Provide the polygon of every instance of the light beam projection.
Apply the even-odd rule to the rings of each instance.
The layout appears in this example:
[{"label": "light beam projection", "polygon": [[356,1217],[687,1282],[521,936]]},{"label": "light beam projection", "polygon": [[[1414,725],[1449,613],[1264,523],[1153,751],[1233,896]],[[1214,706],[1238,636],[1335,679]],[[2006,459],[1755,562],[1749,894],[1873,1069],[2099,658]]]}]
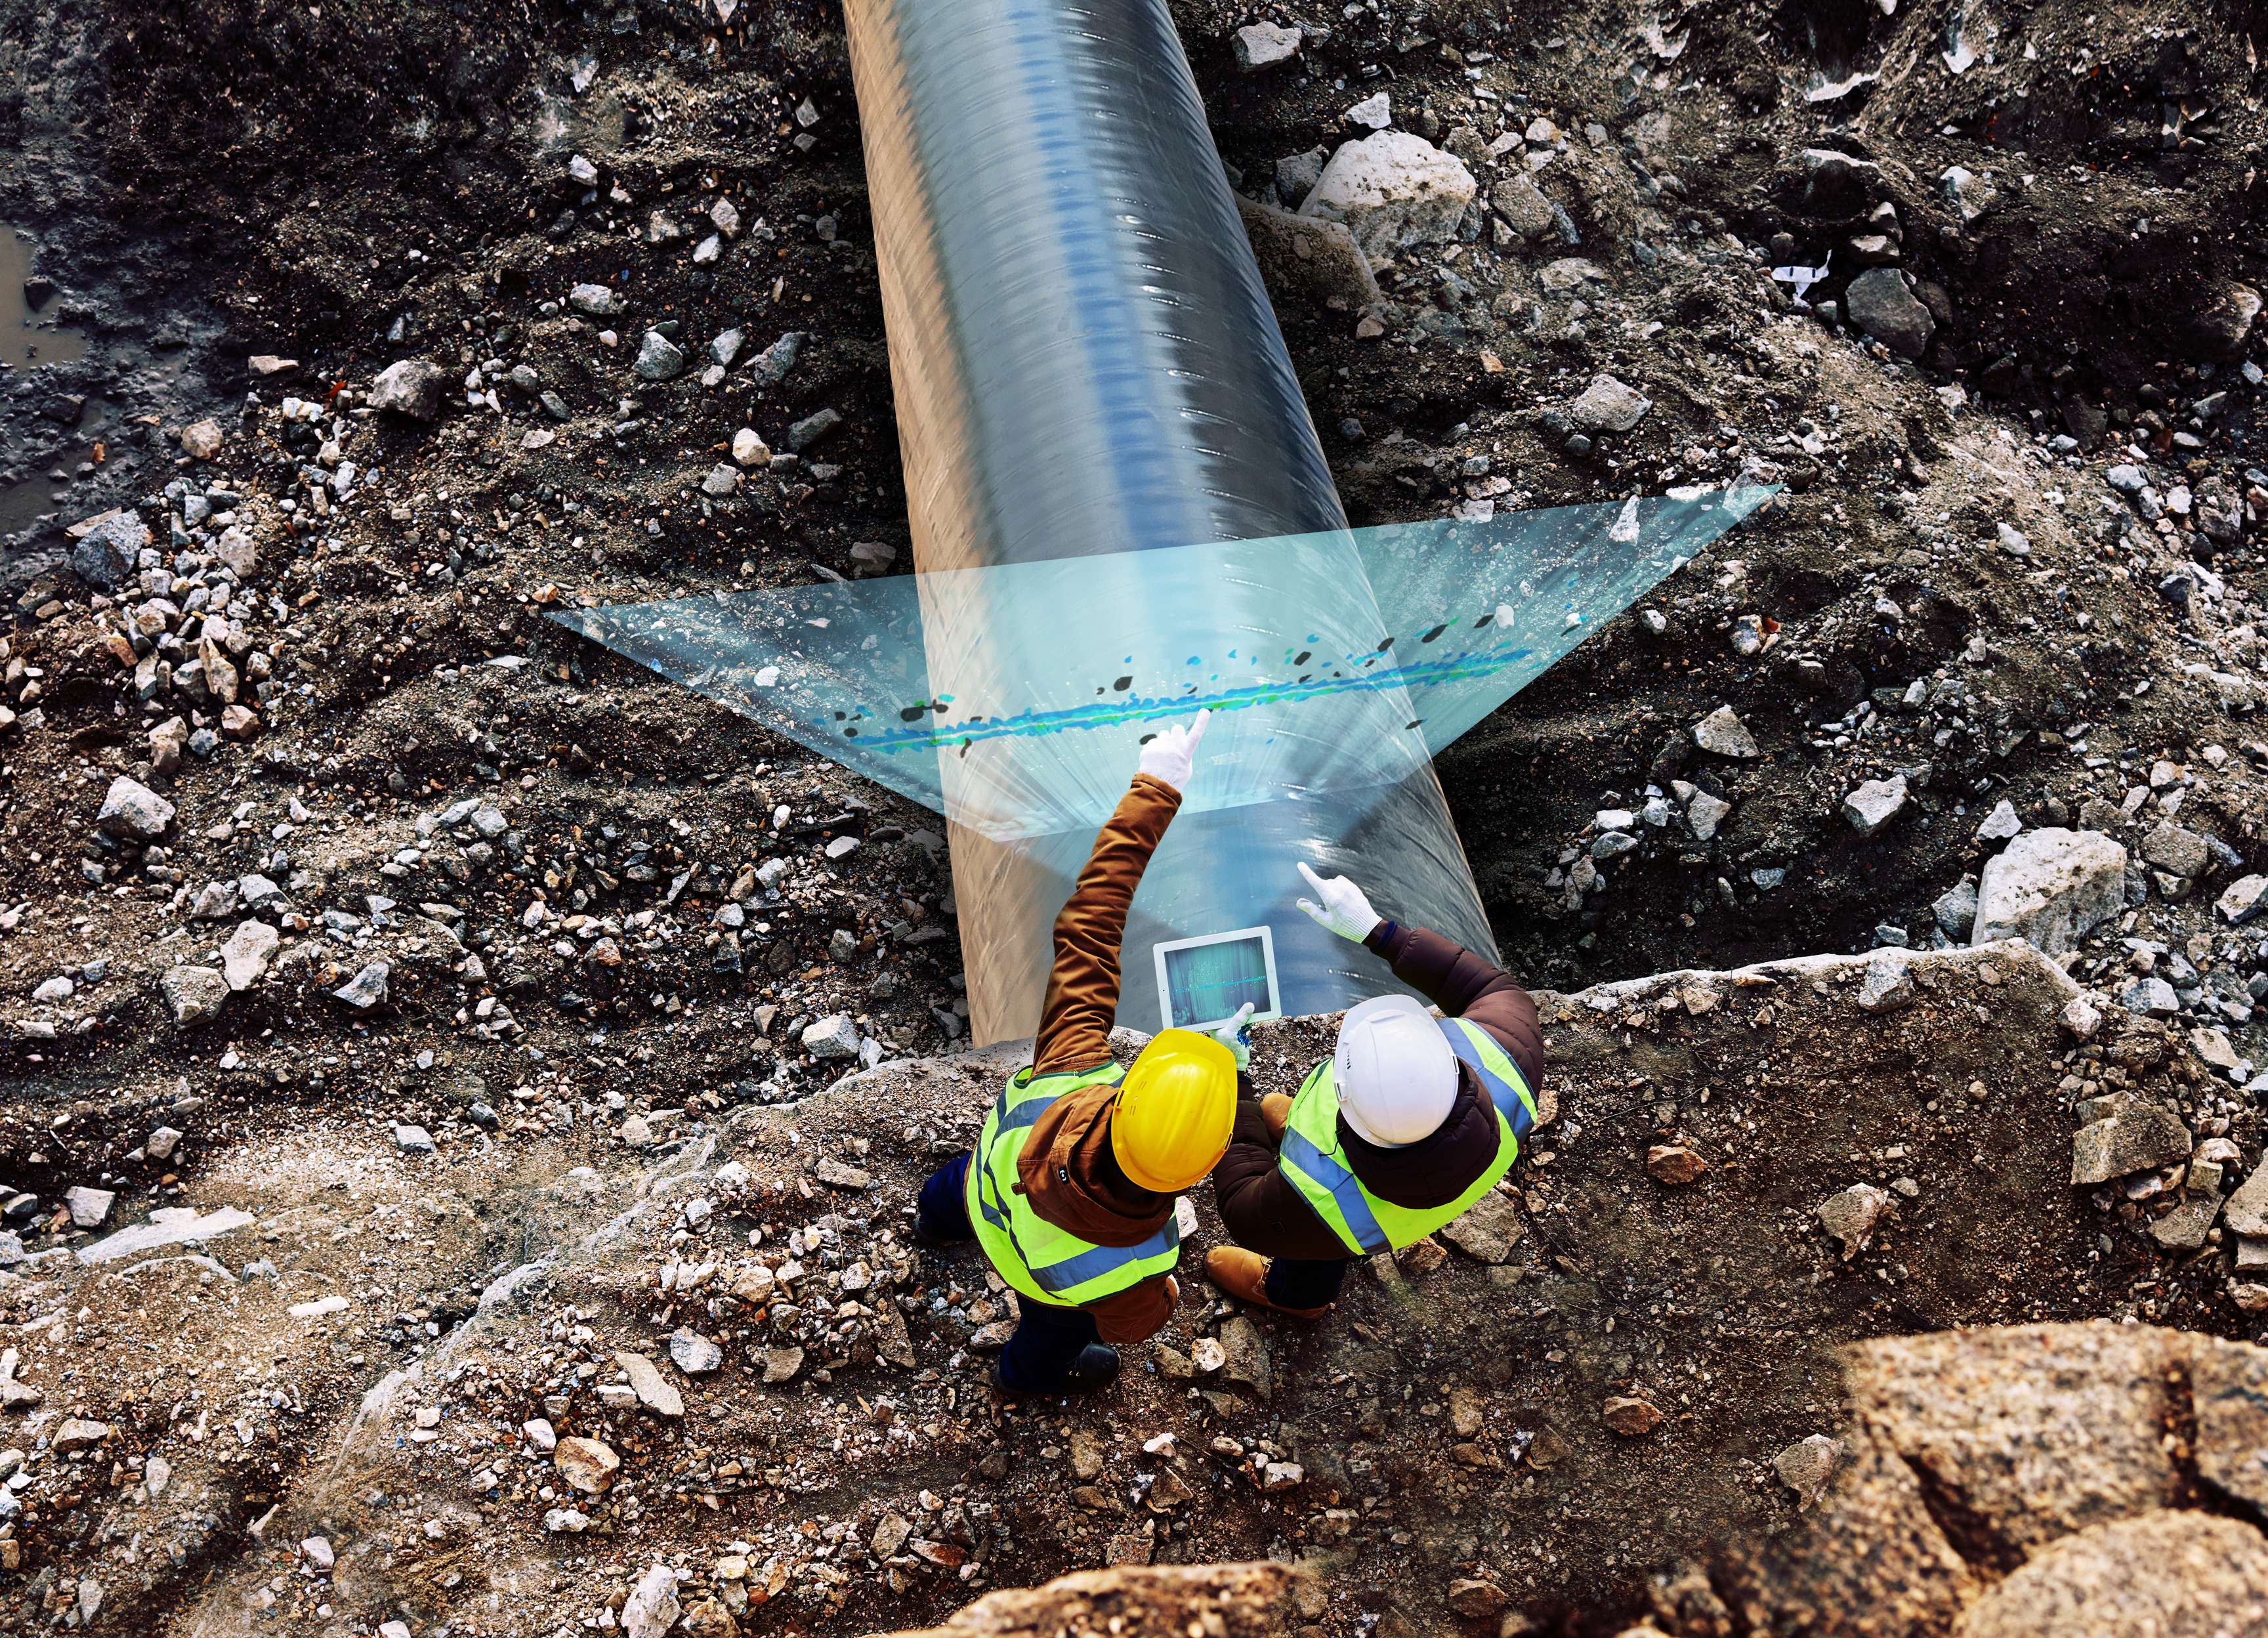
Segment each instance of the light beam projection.
[{"label": "light beam projection", "polygon": [[1430,756],[1761,499],[1762,491],[1693,493],[1462,523],[1351,530],[1211,132],[1167,0],[843,0],[917,576],[569,615],[566,623],[943,814],[975,1041],[981,1045],[1033,1034],[1051,969],[1050,925],[1155,725],[1209,705],[1217,711],[1194,786],[1145,878],[1125,938],[1122,1022],[1154,1030],[1183,999],[1269,978],[1285,1012],[1320,1014],[1395,987],[1383,963],[1316,927],[1296,910],[1296,860],[1360,879],[1385,914],[1429,926],[1491,958],[1497,949]]},{"label": "light beam projection", "polygon": [[1314,928],[1296,909],[1295,859],[1361,879],[1382,910],[1491,948],[1460,845],[1439,811],[1431,758],[1767,499],[1770,489],[1739,487],[1499,516],[1040,561],[554,614],[559,623],[935,811],[1052,884],[1028,897],[1040,944],[1096,832],[1123,792],[1144,737],[1203,708],[1214,712],[1195,782],[1143,886],[1127,941],[1123,1022],[1155,1029],[1169,1014],[1150,976],[1155,946],[1266,927],[1282,1010],[1294,1015],[1334,1010],[1391,985],[1381,964]]}]

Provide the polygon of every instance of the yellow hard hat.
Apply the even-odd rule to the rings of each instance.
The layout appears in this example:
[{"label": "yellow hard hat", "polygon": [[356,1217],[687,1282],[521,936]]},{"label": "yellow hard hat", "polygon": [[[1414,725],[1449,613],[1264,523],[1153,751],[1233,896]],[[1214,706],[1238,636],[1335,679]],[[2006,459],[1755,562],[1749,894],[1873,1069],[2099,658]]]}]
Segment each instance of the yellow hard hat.
[{"label": "yellow hard hat", "polygon": [[1214,1037],[1183,1029],[1167,1029],[1153,1037],[1127,1072],[1116,1101],[1112,1126],[1113,1152],[1122,1169],[1138,1185],[1157,1193],[1179,1193],[1207,1177],[1226,1149],[1233,1127],[1238,1074],[1232,1051]]}]

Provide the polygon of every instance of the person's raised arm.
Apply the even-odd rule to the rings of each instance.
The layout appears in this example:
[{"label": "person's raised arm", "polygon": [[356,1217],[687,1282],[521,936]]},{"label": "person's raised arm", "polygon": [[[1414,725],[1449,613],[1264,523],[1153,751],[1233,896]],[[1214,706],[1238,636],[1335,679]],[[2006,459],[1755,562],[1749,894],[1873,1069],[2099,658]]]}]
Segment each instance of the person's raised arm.
[{"label": "person's raised arm", "polygon": [[1143,745],[1137,777],[1102,830],[1054,927],[1054,961],[1035,1047],[1035,1073],[1080,1072],[1095,1067],[1109,1057],[1108,1035],[1119,1007],[1121,948],[1130,905],[1150,860],[1179,807],[1210,714],[1202,711],[1189,727],[1167,727]]},{"label": "person's raised arm", "polygon": [[1528,992],[1494,963],[1430,929],[1401,926],[1375,913],[1359,886],[1344,877],[1323,879],[1302,861],[1298,867],[1316,897],[1299,900],[1300,909],[1333,933],[1361,944],[1389,963],[1397,978],[1427,998],[1447,1016],[1463,1018],[1486,1029],[1513,1059],[1532,1093],[1541,1088],[1544,1055],[1536,1009]]}]

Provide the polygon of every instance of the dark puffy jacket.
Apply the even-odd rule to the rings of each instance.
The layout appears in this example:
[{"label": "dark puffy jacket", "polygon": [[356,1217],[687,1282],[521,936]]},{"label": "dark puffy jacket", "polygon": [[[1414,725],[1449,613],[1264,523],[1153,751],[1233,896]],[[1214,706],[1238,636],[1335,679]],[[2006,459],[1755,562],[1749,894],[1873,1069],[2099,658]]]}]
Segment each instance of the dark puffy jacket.
[{"label": "dark puffy jacket", "polygon": [[[1389,961],[1396,977],[1434,1003],[1446,1015],[1479,1025],[1505,1049],[1534,1093],[1541,1089],[1544,1054],[1535,1007],[1529,993],[1500,969],[1437,933],[1387,921],[1373,932],[1366,946]],[[1282,1171],[1258,1102],[1247,1081],[1242,1088],[1233,1139],[1213,1178],[1218,1206],[1228,1232],[1236,1243],[1269,1257],[1346,1261],[1351,1255]],[[1471,1070],[1460,1064],[1457,1097],[1442,1125],[1427,1138],[1401,1149],[1382,1149],[1361,1139],[1342,1118],[1337,1130],[1349,1167],[1372,1194],[1411,1210],[1438,1206],[1457,1199],[1495,1160],[1499,1144],[1493,1106]]]}]

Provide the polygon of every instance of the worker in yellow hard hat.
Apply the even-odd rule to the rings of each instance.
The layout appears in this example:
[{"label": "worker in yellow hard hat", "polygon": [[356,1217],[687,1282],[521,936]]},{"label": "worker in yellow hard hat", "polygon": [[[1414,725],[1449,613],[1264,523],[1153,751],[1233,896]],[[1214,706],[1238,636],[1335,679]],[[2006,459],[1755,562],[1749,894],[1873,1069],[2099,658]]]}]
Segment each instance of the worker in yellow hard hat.
[{"label": "worker in yellow hard hat", "polygon": [[975,1239],[1018,1298],[1021,1320],[994,1369],[995,1383],[1011,1393],[1088,1392],[1108,1385],[1120,1368],[1114,1345],[1144,1340],[1167,1324],[1178,1296],[1176,1197],[1209,1176],[1230,1141],[1238,1091],[1235,1057],[1220,1038],[1181,1029],[1161,1031],[1127,1067],[1116,1061],[1108,1039],[1119,1004],[1121,946],[1129,909],[1145,867],[1181,803],[1207,719],[1202,712],[1189,728],[1166,728],[1144,744],[1138,777],[1101,832],[1054,930],[1055,959],[1031,1063],[1009,1079],[983,1125],[975,1149],[928,1178],[917,1207],[916,1239],[932,1248]]}]

